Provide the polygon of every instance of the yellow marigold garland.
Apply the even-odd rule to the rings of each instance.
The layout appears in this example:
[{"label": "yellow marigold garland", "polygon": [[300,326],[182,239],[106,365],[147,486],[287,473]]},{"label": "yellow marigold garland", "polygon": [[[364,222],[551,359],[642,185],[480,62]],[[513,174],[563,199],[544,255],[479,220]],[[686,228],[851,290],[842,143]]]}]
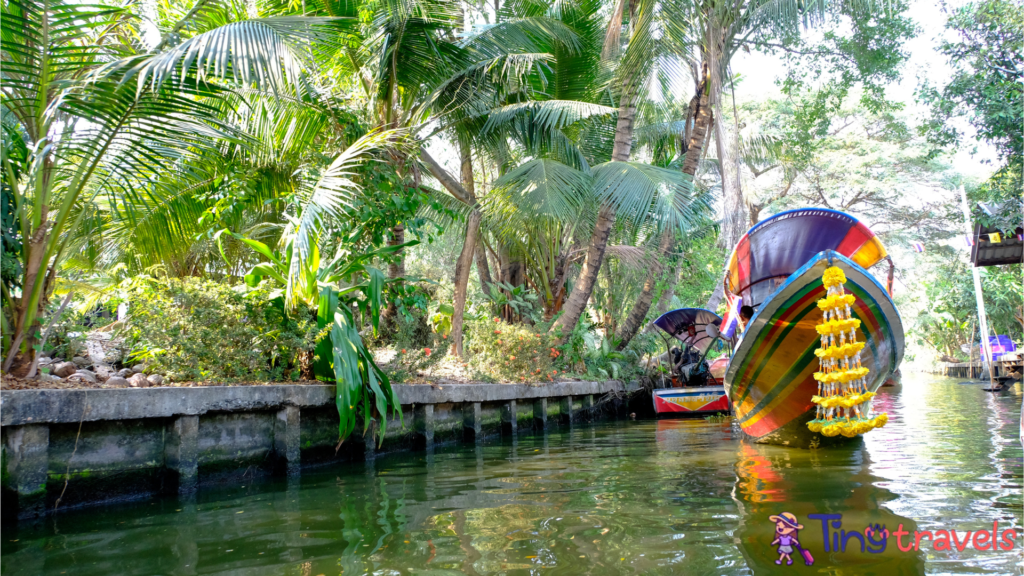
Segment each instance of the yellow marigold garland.
[{"label": "yellow marigold garland", "polygon": [[811,431],[829,437],[839,436],[852,437],[886,425],[888,418],[886,413],[867,418],[868,407],[862,405],[876,395],[867,389],[869,369],[861,365],[861,353],[866,343],[857,341],[856,329],[860,328],[861,321],[853,318],[850,308],[856,301],[854,294],[845,294],[844,285],[846,281],[844,272],[833,265],[825,270],[822,281],[827,290],[826,297],[817,301],[817,306],[825,313],[822,322],[815,327],[821,338],[821,347],[814,351],[819,360],[819,371],[812,375],[818,383],[818,393],[810,400],[817,405],[816,418],[806,424]]}]

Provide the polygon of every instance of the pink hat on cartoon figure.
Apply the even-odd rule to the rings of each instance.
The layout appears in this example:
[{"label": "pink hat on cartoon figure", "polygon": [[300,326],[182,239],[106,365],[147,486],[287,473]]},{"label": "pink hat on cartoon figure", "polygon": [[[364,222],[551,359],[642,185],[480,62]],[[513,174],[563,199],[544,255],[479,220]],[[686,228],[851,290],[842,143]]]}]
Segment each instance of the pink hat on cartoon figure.
[{"label": "pink hat on cartoon figure", "polygon": [[785,512],[780,515],[773,515],[768,519],[773,522],[782,522],[792,528],[801,530],[805,527],[797,522],[797,518],[792,513]]}]

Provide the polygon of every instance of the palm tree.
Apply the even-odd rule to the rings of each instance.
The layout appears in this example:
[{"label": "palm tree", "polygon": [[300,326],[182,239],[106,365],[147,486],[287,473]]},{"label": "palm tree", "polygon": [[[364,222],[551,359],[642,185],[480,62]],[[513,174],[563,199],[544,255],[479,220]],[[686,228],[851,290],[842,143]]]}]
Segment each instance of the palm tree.
[{"label": "palm tree", "polygon": [[[166,39],[150,52],[133,40],[137,19],[128,9],[88,6],[74,3],[10,0],[2,4],[3,114],[3,179],[14,198],[23,247],[21,294],[4,294],[5,369],[21,375],[33,371],[40,314],[77,229],[92,216],[89,209],[95,199],[105,198],[111,207],[142,200],[160,184],[159,170],[166,166],[180,166],[199,155],[216,153],[226,142],[251,143],[251,138],[223,122],[216,104],[231,92],[222,80],[229,79],[236,85],[303,94],[307,86],[306,64],[310,61],[309,42],[324,32],[326,23],[282,17],[228,23],[207,30],[172,47]],[[173,29],[182,31],[189,22],[197,23],[205,13],[201,4]],[[259,57],[247,54],[256,47]]]},{"label": "palm tree", "polygon": [[[308,275],[318,273],[321,235],[360,189],[350,178],[369,152],[380,148],[393,133],[373,133],[344,150],[332,163],[326,154],[314,159],[307,174],[286,172],[311,160],[309,149],[317,142],[323,152],[347,148],[336,138],[338,119],[319,99],[324,92],[313,72],[334,52],[338,30],[337,21],[289,15],[280,5],[234,7],[200,0],[179,21],[157,18],[164,37],[152,50],[138,43],[140,18],[126,9],[110,9],[71,3],[34,3],[30,0],[11,0],[3,4],[3,185],[11,191],[24,248],[21,294],[4,291],[4,370],[33,375],[41,312],[65,261],[85,255],[141,267],[159,258],[178,266],[177,273],[211,272],[210,261],[196,257],[191,235],[228,222],[255,229],[281,221],[281,205],[266,207],[265,201],[290,196],[297,207],[287,228],[288,266],[278,273],[289,296],[303,286],[315,293],[327,289],[323,328],[331,325],[330,336],[317,343],[322,362],[336,375],[342,440],[352,430],[358,409],[366,420],[398,408],[387,383],[364,349],[349,310],[337,310],[336,288],[309,284]],[[257,187],[239,206],[215,201],[236,169],[254,170]],[[350,269],[368,278],[328,278],[324,283],[351,282],[368,296],[357,303],[372,320],[377,315],[381,281],[371,271]],[[275,255],[265,245],[242,239],[266,258],[275,263]],[[204,244],[225,256],[223,238],[211,235]],[[221,272],[239,274],[238,266],[228,261]],[[256,19],[246,12],[260,10]]]}]

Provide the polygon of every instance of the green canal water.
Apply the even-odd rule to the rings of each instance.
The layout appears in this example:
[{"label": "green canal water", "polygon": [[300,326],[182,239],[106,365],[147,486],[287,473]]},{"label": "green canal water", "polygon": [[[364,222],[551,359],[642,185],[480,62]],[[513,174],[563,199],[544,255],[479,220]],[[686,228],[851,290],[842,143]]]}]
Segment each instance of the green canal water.
[{"label": "green canal water", "polygon": [[[1024,537],[1017,537],[1013,550],[934,550],[925,538],[919,550],[900,551],[893,535],[881,553],[861,552],[859,541],[852,536],[845,551],[824,551],[822,520],[809,519],[808,514],[841,514],[841,530],[862,532],[870,524],[883,524],[891,533],[904,525],[903,546],[913,542],[913,531],[957,530],[961,545],[966,531],[1024,529],[1022,514],[1022,448],[1018,437],[1022,394],[1020,383],[1001,393],[930,376],[908,376],[902,387],[881,390],[874,408],[890,413],[889,425],[844,448],[810,451],[756,445],[743,440],[731,424],[689,420],[617,421],[492,442],[477,447],[462,445],[378,458],[375,462],[307,472],[299,482],[267,481],[204,491],[192,502],[171,498],[60,514],[41,525],[4,529],[0,556],[2,575],[291,574],[305,576],[372,573],[383,575],[506,574],[919,574],[1020,573]],[[775,565],[774,526],[768,516],[792,512],[804,526],[798,539],[814,557],[813,567],[796,558],[793,566]]]}]

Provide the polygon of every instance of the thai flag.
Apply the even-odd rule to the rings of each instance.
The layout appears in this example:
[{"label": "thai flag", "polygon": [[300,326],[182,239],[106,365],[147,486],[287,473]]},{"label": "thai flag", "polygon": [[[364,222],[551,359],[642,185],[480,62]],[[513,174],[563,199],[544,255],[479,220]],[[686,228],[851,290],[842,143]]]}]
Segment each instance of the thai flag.
[{"label": "thai flag", "polygon": [[912,247],[915,252],[921,253],[925,251],[925,248],[923,244],[919,242],[912,242]]},{"label": "thai flag", "polygon": [[964,235],[963,238],[965,243],[967,247],[971,247],[974,246],[974,240],[972,235]]},{"label": "thai flag", "polygon": [[727,309],[724,315],[720,330],[721,336],[724,340],[729,340],[734,336],[739,320],[739,312],[742,305],[742,297],[726,294],[727,305]]}]

